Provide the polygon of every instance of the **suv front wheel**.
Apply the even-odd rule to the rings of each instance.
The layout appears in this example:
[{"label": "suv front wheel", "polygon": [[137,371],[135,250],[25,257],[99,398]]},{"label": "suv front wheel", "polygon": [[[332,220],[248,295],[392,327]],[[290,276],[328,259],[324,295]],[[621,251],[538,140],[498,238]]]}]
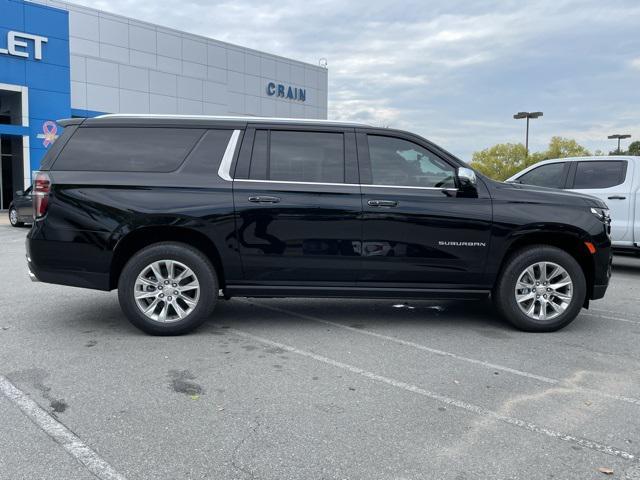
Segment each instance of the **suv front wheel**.
[{"label": "suv front wheel", "polygon": [[127,262],[120,276],[118,286],[118,296],[122,310],[133,324],[147,333],[154,335],[179,335],[194,329],[205,321],[212,311],[217,300],[218,284],[216,273],[208,259],[198,250],[187,245],[175,242],[164,242],[149,246],[139,251]]},{"label": "suv front wheel", "polygon": [[494,302],[503,317],[522,330],[536,332],[548,332],[560,329],[572,322],[581,310],[586,296],[586,282],[584,272],[574,257],[565,251],[555,247],[543,245],[538,245],[525,248],[517,252],[508,259],[494,291]]}]

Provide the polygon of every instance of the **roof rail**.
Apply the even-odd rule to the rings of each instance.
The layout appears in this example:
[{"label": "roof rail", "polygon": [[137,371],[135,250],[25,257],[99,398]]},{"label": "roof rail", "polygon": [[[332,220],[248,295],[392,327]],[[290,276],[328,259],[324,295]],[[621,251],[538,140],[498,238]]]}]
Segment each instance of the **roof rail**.
[{"label": "roof rail", "polygon": [[224,121],[237,121],[252,123],[290,123],[313,124],[341,125],[348,126],[370,127],[371,125],[357,122],[339,121],[319,119],[287,118],[246,116],[221,116],[199,115],[158,114],[106,114],[92,118],[99,119],[137,118],[144,119],[174,119]]}]

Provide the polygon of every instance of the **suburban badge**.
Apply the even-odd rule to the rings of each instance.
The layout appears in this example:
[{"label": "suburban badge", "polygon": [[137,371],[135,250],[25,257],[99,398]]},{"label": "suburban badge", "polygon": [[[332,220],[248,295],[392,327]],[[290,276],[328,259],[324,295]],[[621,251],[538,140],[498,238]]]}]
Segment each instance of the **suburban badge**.
[{"label": "suburban badge", "polygon": [[484,242],[478,242],[456,241],[439,241],[438,244],[440,246],[450,246],[473,247],[486,247],[486,243]]}]

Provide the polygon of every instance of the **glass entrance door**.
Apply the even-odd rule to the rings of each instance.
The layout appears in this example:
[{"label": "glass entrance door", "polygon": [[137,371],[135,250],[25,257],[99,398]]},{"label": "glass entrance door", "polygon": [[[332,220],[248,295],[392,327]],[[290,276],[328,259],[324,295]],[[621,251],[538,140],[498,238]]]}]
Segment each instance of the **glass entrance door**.
[{"label": "glass entrance door", "polygon": [[13,199],[14,191],[14,170],[13,168],[14,158],[11,147],[13,142],[11,140],[8,136],[0,136],[0,210],[4,210],[9,208],[9,205]]},{"label": "glass entrance door", "polygon": [[29,172],[24,172],[23,157],[23,132],[14,134],[11,130],[12,127],[24,127],[29,124],[26,120],[27,100],[25,88],[13,85],[0,84],[0,211],[8,208],[13,199],[16,190],[23,190],[25,181],[23,176]]}]

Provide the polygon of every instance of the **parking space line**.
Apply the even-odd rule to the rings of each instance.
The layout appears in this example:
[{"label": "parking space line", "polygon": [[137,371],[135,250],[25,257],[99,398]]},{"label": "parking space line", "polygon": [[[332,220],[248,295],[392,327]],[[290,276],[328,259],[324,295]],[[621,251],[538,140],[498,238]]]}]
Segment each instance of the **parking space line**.
[{"label": "parking space line", "polygon": [[625,402],[635,405],[640,406],[640,399],[626,396],[612,394],[595,389],[583,387],[568,383],[558,379],[547,377],[481,360],[463,356],[454,353],[433,348],[424,345],[360,328],[351,327],[343,324],[295,312],[280,308],[249,301],[245,301],[254,305],[312,321],[347,330],[360,334],[374,337],[436,355],[448,357],[461,361],[481,366],[489,369],[496,370],[535,380],[552,385],[563,386],[578,391],[589,394],[594,394],[608,399]]},{"label": "parking space line", "polygon": [[[581,312],[580,315],[583,315],[592,317],[608,319],[632,324],[640,325],[640,321],[627,319],[625,318],[618,317],[598,314],[586,312]],[[611,313],[617,313],[615,312],[608,312],[604,311],[602,312]]]},{"label": "parking space line", "polygon": [[425,397],[463,410],[532,432],[544,435],[548,437],[575,444],[588,449],[627,460],[637,461],[637,455],[596,441],[571,435],[557,431],[513,417],[507,416],[474,404],[469,403],[424,389],[415,385],[371,372],[309,351],[304,350],[230,327],[228,331],[238,336],[287,351],[361,376],[365,378]]},{"label": "parking space line", "polygon": [[612,314],[620,316],[631,317],[636,318],[640,318],[640,313],[620,311],[621,310],[614,310],[606,308],[598,308],[590,307],[588,311],[591,312],[598,312]]},{"label": "parking space line", "polygon": [[87,445],[81,439],[53,417],[26,394],[13,385],[6,377],[0,374],[0,392],[14,404],[37,426],[65,450],[95,476],[102,480],[127,480],[124,476],[120,474]]},{"label": "parking space line", "polygon": [[640,480],[640,465],[636,464],[634,464],[634,465],[625,471],[623,475],[623,480]]}]

